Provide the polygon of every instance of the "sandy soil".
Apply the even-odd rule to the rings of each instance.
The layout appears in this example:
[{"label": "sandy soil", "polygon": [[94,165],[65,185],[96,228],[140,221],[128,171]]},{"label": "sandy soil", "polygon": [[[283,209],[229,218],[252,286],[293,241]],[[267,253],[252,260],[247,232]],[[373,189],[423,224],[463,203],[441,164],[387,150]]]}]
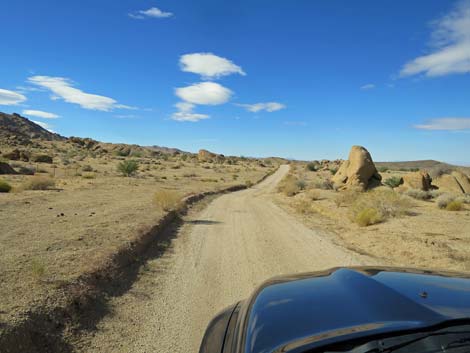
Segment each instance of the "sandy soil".
[{"label": "sandy soil", "polygon": [[116,175],[116,165],[121,159],[105,158],[86,158],[80,165],[91,165],[93,179],[86,179],[81,175],[73,175],[79,168],[70,169],[60,164],[53,171],[51,165],[39,163],[37,168],[55,174],[56,190],[38,191],[20,190],[21,185],[33,176],[1,176],[16,188],[12,193],[0,193],[0,330],[3,323],[11,324],[32,307],[41,305],[44,298],[54,294],[58,287],[99,266],[101,262],[118,248],[158,222],[164,213],[153,204],[153,194],[160,189],[175,190],[182,195],[225,188],[229,186],[258,180],[268,172],[268,168],[261,168],[255,163],[248,161],[233,165],[181,161],[176,157],[171,157],[167,160],[152,158],[140,158],[140,171],[137,177],[127,178]]},{"label": "sandy soil", "polygon": [[204,331],[209,321],[219,310],[249,295],[253,289],[266,279],[276,275],[316,270],[344,265],[373,264],[372,260],[334,245],[326,234],[310,229],[274,204],[271,200],[277,184],[288,171],[289,166],[282,166],[277,172],[262,183],[250,189],[222,196],[216,199],[201,212],[189,216],[177,237],[164,257],[149,262],[128,293],[111,301],[112,313],[100,322],[97,330],[83,337],[77,345],[82,352],[197,352]]}]

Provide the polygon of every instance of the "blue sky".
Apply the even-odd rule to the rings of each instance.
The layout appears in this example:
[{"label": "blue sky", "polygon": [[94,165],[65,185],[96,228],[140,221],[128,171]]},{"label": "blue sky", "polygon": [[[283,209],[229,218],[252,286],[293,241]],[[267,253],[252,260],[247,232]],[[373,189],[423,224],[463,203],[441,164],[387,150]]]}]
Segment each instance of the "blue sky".
[{"label": "blue sky", "polygon": [[4,30],[0,60],[0,111],[20,113],[65,136],[85,136],[105,141],[170,146],[192,151],[204,148],[229,155],[280,156],[302,159],[345,158],[352,144],[366,145],[376,160],[436,159],[470,165],[470,1],[414,0],[375,1],[325,0],[245,0],[233,1],[211,0],[120,0],[44,1],[16,0],[0,3],[0,21]]}]

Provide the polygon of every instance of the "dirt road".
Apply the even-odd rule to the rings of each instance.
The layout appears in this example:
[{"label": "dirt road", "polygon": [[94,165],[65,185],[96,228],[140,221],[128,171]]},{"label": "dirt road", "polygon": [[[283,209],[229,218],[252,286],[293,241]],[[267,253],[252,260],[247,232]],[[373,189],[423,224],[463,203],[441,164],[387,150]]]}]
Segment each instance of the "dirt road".
[{"label": "dirt road", "polygon": [[357,265],[365,262],[358,256],[336,246],[318,232],[309,229],[271,202],[270,198],[277,184],[288,171],[289,166],[281,166],[279,170],[260,184],[250,189],[221,196],[210,203],[203,211],[189,217],[179,234],[163,257],[150,261],[129,292],[111,301],[112,312],[99,323],[97,331],[83,338],[80,349],[85,352],[148,352],[180,353],[197,352],[205,328],[211,318],[220,310],[236,301],[245,297],[264,280],[275,275],[316,270],[343,265]]}]

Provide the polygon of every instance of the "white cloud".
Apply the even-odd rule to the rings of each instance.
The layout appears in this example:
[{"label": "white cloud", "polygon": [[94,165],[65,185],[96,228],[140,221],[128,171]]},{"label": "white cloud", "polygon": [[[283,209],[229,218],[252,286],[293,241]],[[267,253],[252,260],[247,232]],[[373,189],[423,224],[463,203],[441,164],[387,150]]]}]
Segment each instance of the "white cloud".
[{"label": "white cloud", "polygon": [[171,118],[174,120],[179,121],[184,121],[197,122],[197,121],[206,119],[211,118],[208,116],[210,115],[193,113],[193,110],[195,106],[194,104],[186,102],[180,102],[176,104],[175,105],[175,106],[178,110],[178,112],[173,113]]},{"label": "white cloud", "polygon": [[195,53],[191,54],[187,54],[180,57],[180,66],[182,71],[194,73],[198,74],[207,79],[211,79],[234,74],[246,75],[242,68],[226,58],[220,57],[211,53]]},{"label": "white cloud", "polygon": [[69,79],[61,77],[39,76],[34,76],[27,79],[29,82],[38,86],[49,89],[53,94],[51,97],[52,100],[62,99],[67,102],[80,105],[84,109],[103,111],[110,111],[114,109],[129,109],[134,108],[120,104],[115,100],[111,98],[94,94],[86,93],[74,87],[72,82]]},{"label": "white cloud", "polygon": [[431,43],[435,49],[429,54],[418,57],[404,65],[400,73],[401,76],[410,76],[418,74],[425,74],[426,76],[433,77],[451,74],[462,74],[470,72],[470,0],[461,1],[450,13],[434,23],[434,28]]},{"label": "white cloud", "polygon": [[19,93],[13,91],[2,89],[0,89],[0,105],[16,105],[22,102],[26,101],[27,98],[23,95]]},{"label": "white cloud", "polygon": [[55,133],[54,129],[53,131],[51,125],[48,124],[43,122],[31,120],[34,123],[51,132]]},{"label": "white cloud", "polygon": [[201,83],[194,84],[190,86],[175,89],[175,94],[184,101],[190,103],[194,104],[207,105],[218,105],[226,103],[230,99],[232,95],[232,91],[225,87],[217,83],[211,82],[199,82]]},{"label": "white cloud", "polygon": [[52,113],[36,110],[24,110],[23,109],[22,114],[29,116],[32,116],[49,119],[54,119],[59,118],[59,115]]},{"label": "white cloud", "polygon": [[366,84],[360,87],[361,90],[370,90],[375,88],[375,84],[369,83],[370,84]]},{"label": "white cloud", "polygon": [[154,18],[167,18],[173,16],[173,13],[169,12],[165,12],[155,7],[153,7],[146,10],[141,10],[133,12],[128,14],[131,18],[137,19]]},{"label": "white cloud", "polygon": [[267,103],[246,104],[236,104],[239,106],[243,107],[247,110],[251,112],[256,112],[263,111],[272,112],[287,108],[286,107],[286,105],[280,103],[274,102],[265,102]]},{"label": "white cloud", "polygon": [[438,118],[429,120],[427,123],[420,125],[413,126],[418,129],[429,130],[442,130],[453,131],[466,130],[470,129],[470,118]]}]

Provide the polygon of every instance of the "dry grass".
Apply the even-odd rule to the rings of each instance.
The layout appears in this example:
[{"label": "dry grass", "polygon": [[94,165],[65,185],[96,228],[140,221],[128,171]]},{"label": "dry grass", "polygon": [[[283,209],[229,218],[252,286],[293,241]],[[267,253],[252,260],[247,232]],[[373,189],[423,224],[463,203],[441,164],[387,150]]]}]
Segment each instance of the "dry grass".
[{"label": "dry grass", "polygon": [[412,205],[409,200],[391,190],[383,189],[376,189],[360,195],[353,203],[351,206],[351,218],[353,221],[361,226],[365,226],[381,222],[389,218],[402,216],[408,213]]},{"label": "dry grass", "polygon": [[450,202],[449,202],[446,207],[445,209],[448,211],[460,211],[464,209],[463,204],[463,202],[459,200],[454,200]]},{"label": "dry grass", "polygon": [[5,181],[0,179],[0,193],[6,193],[10,192],[12,188],[10,184]]},{"label": "dry grass", "polygon": [[177,210],[181,205],[182,196],[179,192],[172,190],[161,189],[154,194],[153,202],[159,210],[169,212],[167,211]]},{"label": "dry grass", "polygon": [[53,178],[42,176],[34,176],[25,182],[21,187],[25,190],[47,190],[55,187],[55,182]]},{"label": "dry grass", "polygon": [[301,191],[301,187],[299,185],[299,181],[296,177],[291,174],[288,174],[281,182],[278,188],[279,191],[290,197],[294,196],[300,192]]},{"label": "dry grass", "polygon": [[305,198],[298,198],[293,205],[296,212],[300,214],[308,215],[314,213],[316,213],[315,212],[312,206],[312,202],[309,200]]}]

